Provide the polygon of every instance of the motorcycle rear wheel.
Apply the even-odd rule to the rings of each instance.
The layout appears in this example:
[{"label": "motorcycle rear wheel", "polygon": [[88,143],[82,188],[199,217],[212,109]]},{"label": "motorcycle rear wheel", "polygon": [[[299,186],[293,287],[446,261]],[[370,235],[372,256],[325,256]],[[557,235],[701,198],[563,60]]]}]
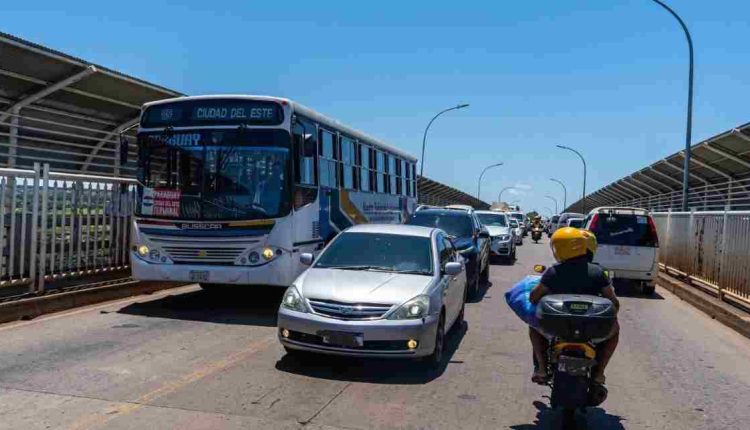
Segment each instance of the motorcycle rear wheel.
[{"label": "motorcycle rear wheel", "polygon": [[577,430],[576,413],[576,409],[572,408],[565,408],[562,412],[562,430]]}]

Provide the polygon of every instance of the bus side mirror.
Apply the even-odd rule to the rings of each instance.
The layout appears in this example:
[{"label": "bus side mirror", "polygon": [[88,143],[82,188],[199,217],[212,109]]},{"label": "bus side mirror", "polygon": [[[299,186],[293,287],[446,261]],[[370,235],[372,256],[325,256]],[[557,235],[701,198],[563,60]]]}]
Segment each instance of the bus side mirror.
[{"label": "bus side mirror", "polygon": [[119,150],[119,157],[121,166],[127,164],[128,160],[129,150],[129,141],[125,136],[121,134],[119,138],[120,145]]}]

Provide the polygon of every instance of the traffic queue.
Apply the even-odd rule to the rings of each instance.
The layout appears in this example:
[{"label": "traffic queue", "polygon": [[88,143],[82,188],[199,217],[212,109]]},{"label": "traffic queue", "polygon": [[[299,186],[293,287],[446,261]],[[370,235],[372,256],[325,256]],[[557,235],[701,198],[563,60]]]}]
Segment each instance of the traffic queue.
[{"label": "traffic queue", "polygon": [[278,315],[278,337],[288,354],[319,353],[363,357],[394,357],[419,359],[432,366],[440,366],[445,346],[446,333],[463,322],[466,301],[481,300],[482,289],[488,285],[491,262],[514,264],[516,256],[516,246],[523,244],[523,233],[514,214],[496,211],[479,211],[467,206],[454,205],[445,207],[419,206],[404,224],[364,224],[351,227],[341,232],[317,255],[302,253],[299,260],[308,267],[292,284],[283,296]]}]

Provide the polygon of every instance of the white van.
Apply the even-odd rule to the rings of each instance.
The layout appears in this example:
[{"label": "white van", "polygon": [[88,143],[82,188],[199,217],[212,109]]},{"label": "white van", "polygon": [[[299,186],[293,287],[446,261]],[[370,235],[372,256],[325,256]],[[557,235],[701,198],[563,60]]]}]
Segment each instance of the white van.
[{"label": "white van", "polygon": [[658,237],[654,221],[649,212],[645,209],[621,207],[602,207],[592,210],[586,218],[585,228],[595,234],[598,244],[598,248],[593,261],[614,272],[615,279],[626,279],[638,282],[644,294],[653,294],[655,287],[655,282],[658,272]]}]

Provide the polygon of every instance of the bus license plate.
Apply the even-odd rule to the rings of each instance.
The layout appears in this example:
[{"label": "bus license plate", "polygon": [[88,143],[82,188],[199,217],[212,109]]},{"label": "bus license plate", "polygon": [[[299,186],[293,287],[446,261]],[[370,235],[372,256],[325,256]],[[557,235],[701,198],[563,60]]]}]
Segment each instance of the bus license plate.
[{"label": "bus license plate", "polygon": [[189,274],[189,280],[193,282],[208,282],[209,280],[209,271],[190,271]]}]

